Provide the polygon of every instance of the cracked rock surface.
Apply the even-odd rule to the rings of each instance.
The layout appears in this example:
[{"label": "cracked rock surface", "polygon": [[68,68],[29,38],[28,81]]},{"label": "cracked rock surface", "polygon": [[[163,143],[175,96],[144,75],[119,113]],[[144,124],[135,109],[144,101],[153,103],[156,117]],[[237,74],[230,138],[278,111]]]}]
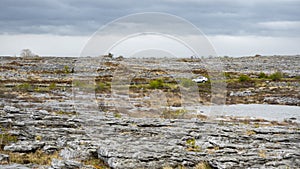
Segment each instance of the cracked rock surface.
[{"label": "cracked rock surface", "polygon": [[[87,119],[82,121],[75,116],[59,116],[45,113],[40,120],[33,119],[40,111],[33,112],[13,111],[8,111],[8,107],[1,111],[0,126],[12,126],[11,134],[18,136],[20,140],[4,147],[5,150],[15,152],[33,152],[39,149],[46,152],[56,150],[60,150],[61,159],[53,159],[50,168],[87,168],[92,166],[86,166],[79,161],[93,155],[103,160],[112,168],[160,168],[164,166],[171,166],[175,167],[181,165],[187,168],[192,168],[199,163],[205,161],[209,163],[212,167],[221,168],[300,168],[300,155],[299,151],[300,145],[300,133],[298,125],[280,126],[257,124],[256,125],[230,122],[215,122],[201,121],[198,119],[165,119],[137,118],[127,117],[117,118],[110,114],[99,113],[96,119]],[[4,161],[9,157],[1,155],[1,160]],[[35,140],[36,136],[42,137],[40,140]],[[3,165],[3,168],[9,168],[10,165]],[[38,166],[42,169],[46,166]],[[11,117],[11,112],[15,115]]]},{"label": "cracked rock surface", "polygon": [[174,120],[152,119],[117,119],[105,117],[98,121],[97,126],[91,135],[98,140],[99,147],[97,151],[99,158],[104,159],[112,168],[157,168],[168,165],[173,166],[180,164],[191,168],[201,161],[208,161],[211,166],[218,168],[253,168],[257,167],[274,168],[283,168],[287,166],[297,168],[300,164],[299,142],[300,136],[299,128],[290,128],[286,126],[268,126],[255,128],[251,125],[247,125],[230,123],[221,124],[216,122],[202,122],[198,120],[188,120],[182,119]]},{"label": "cracked rock surface", "polygon": [[[175,168],[193,168],[200,163],[205,162],[213,168],[300,168],[300,130],[297,116],[292,116],[284,122],[272,121],[261,119],[238,117],[234,116],[230,119],[223,117],[219,117],[214,121],[209,121],[192,111],[198,116],[185,119],[139,118],[130,117],[125,112],[113,113],[115,100],[111,98],[110,87],[101,83],[110,84],[114,71],[121,62],[112,58],[104,58],[103,62],[95,67],[87,67],[94,70],[99,82],[99,93],[96,94],[100,108],[93,112],[89,109],[78,109],[83,103],[83,108],[90,100],[90,96],[78,94],[78,100],[72,100],[73,96],[72,89],[74,85],[71,72],[79,76],[85,76],[74,67],[77,58],[49,57],[43,57],[32,59],[17,57],[0,57],[0,153],[0,169],[96,169],[90,164],[84,162],[89,159],[100,160],[108,165],[103,168],[128,169],[143,168],[158,169],[168,166]],[[260,104],[264,103],[299,106],[299,78],[300,72],[299,66],[300,56],[272,56],[262,57],[222,58],[224,69],[233,79],[237,79],[242,72],[256,79],[261,71],[269,75],[276,70],[283,72],[286,76],[283,80],[270,82],[270,79],[261,79],[259,85],[254,82],[244,83],[228,82],[228,92],[226,104],[251,103]],[[158,95],[146,95],[145,83],[152,79],[161,78],[169,79],[166,83],[172,84],[162,92],[166,94],[174,94],[174,110],[179,110],[180,106],[177,102],[175,83],[172,82],[172,78],[189,78],[204,73],[205,67],[199,60],[182,60],[165,58],[161,60],[132,58],[123,60],[133,69],[141,70],[146,62],[150,69],[144,69],[134,78],[133,85],[137,85],[131,94],[129,99],[134,106],[132,111],[146,114],[151,111],[153,107],[148,108],[152,101],[163,102],[163,100],[157,99]],[[26,161],[21,164],[14,163],[16,154],[24,157],[38,152],[50,155],[57,154],[47,165],[37,164]],[[209,91],[202,90],[203,106],[210,100]],[[94,90],[94,86],[87,85],[88,89]],[[126,105],[119,110],[126,110]],[[162,68],[156,70],[158,64]],[[192,69],[193,74],[189,73]]]}]

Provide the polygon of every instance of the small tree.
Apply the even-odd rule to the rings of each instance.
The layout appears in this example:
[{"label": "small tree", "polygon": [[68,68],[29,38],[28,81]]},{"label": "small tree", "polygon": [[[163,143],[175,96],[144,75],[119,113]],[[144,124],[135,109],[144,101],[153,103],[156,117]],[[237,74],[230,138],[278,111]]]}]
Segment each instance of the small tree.
[{"label": "small tree", "polygon": [[20,56],[23,57],[33,57],[36,55],[29,49],[23,49],[21,52]]},{"label": "small tree", "polygon": [[111,53],[109,53],[108,56],[109,58],[113,58],[113,54]]},{"label": "small tree", "polygon": [[261,55],[260,54],[256,54],[255,57],[261,57]]}]

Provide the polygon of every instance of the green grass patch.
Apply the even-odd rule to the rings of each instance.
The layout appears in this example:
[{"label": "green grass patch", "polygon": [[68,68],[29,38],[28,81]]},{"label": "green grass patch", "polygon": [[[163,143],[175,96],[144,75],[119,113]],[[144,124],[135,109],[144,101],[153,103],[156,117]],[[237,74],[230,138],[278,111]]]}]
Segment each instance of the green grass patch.
[{"label": "green grass patch", "polygon": [[56,89],[57,85],[56,87],[56,83],[52,82],[51,84],[50,82],[49,89],[52,90]]},{"label": "green grass patch", "polygon": [[116,112],[115,114],[114,112],[114,117],[117,118],[122,118],[122,115],[120,113]]},{"label": "green grass patch", "polygon": [[111,89],[111,84],[106,82],[107,83],[101,82],[97,82],[95,88],[96,91],[98,92],[103,91],[107,91]]},{"label": "green grass patch", "polygon": [[86,81],[74,80],[72,85],[74,86],[72,87],[76,87],[84,89],[90,89],[94,90],[95,89],[95,85],[96,84],[92,83]]},{"label": "green grass patch", "polygon": [[90,158],[88,159],[83,162],[85,165],[90,165],[97,169],[109,169],[108,165],[105,164],[101,159],[97,158]]},{"label": "green grass patch", "polygon": [[17,89],[21,91],[32,91],[30,92],[34,91],[34,86],[28,83],[23,83],[18,85],[17,84]]},{"label": "green grass patch", "polygon": [[186,78],[181,78],[180,81],[180,85],[186,88],[188,88],[196,84],[195,83],[195,82],[192,81],[192,79]]},{"label": "green grass patch", "polygon": [[36,92],[41,92],[39,93],[45,92],[49,92],[50,90],[50,88],[48,87],[35,87],[34,90]]},{"label": "green grass patch", "polygon": [[63,110],[55,112],[55,114],[60,115],[67,115],[72,116],[70,115],[74,115],[78,114],[74,111],[68,112],[70,111],[61,111]]},{"label": "green grass patch", "polygon": [[232,77],[230,72],[224,72],[224,75],[226,79],[231,79]]},{"label": "green grass patch", "polygon": [[239,82],[250,82],[252,80],[248,75],[244,74],[243,74],[239,76]]},{"label": "green grass patch", "polygon": [[156,80],[151,80],[149,83],[149,88],[152,89],[160,89],[164,87],[164,83],[162,79],[154,79]]},{"label": "green grass patch", "polygon": [[195,138],[191,138],[191,139],[186,140],[186,144],[188,152],[189,151],[200,152],[201,150],[201,149],[197,144],[196,146],[196,142]]},{"label": "green grass patch", "polygon": [[168,109],[164,111],[163,112],[162,117],[168,119],[176,119],[183,118],[184,116],[187,112],[188,111],[184,109],[172,110]]},{"label": "green grass patch", "polygon": [[6,132],[5,132],[1,134],[0,135],[0,149],[2,150],[4,146],[9,144],[12,143],[17,142],[18,138],[17,140],[17,137],[10,134]]},{"label": "green grass patch", "polygon": [[47,154],[41,151],[42,150],[38,150],[35,152],[29,153],[23,154],[25,153],[19,153],[4,151],[0,151],[0,153],[6,154],[10,156],[10,163],[26,164],[30,164],[30,163],[34,164],[43,165],[48,165],[48,167],[51,163],[53,158],[59,159],[59,154],[57,151],[51,154]]},{"label": "green grass patch", "polygon": [[258,76],[258,78],[262,79],[267,78],[268,78],[268,75],[263,72],[260,72]]},{"label": "green grass patch", "polygon": [[62,71],[66,74],[73,73],[73,69],[72,71],[68,65],[65,65],[64,67],[64,71]]},{"label": "green grass patch", "polygon": [[128,87],[131,89],[144,89],[149,88],[149,84],[132,84]]},{"label": "green grass patch", "polygon": [[281,72],[276,72],[272,74],[269,76],[269,80],[270,79],[273,81],[278,81],[282,79],[283,77],[283,73]]},{"label": "green grass patch", "polygon": [[179,89],[179,87],[177,83],[164,83],[164,87],[168,89],[174,90]]}]

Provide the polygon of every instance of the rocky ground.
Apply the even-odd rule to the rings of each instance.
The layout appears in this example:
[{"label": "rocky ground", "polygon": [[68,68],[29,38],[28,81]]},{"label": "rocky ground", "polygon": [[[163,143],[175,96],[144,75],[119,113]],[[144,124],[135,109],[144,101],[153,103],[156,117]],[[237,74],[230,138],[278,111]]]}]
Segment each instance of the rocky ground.
[{"label": "rocky ground", "polygon": [[[132,77],[129,86],[130,104],[135,106],[129,108],[139,114],[146,111],[151,111],[153,99],[157,98],[150,95],[152,90],[161,90],[169,100],[162,106],[175,107],[183,111],[172,111],[166,108],[146,118],[138,118],[122,111],[114,109],[114,101],[111,97],[111,86],[114,73],[125,59],[102,57],[100,63],[87,68],[79,64],[77,58],[27,58],[1,57],[0,74],[1,79],[0,124],[1,128],[0,137],[0,160],[1,168],[145,168],[294,168],[300,168],[300,158],[300,135],[299,124],[287,121],[283,122],[268,121],[261,119],[254,119],[222,118],[211,120],[206,117],[195,115],[191,116],[181,109],[179,83],[183,85],[185,90],[191,84],[189,79],[200,74],[205,75],[210,74],[205,68],[204,63],[196,59],[129,59],[126,66],[132,71],[141,70],[136,76]],[[300,106],[299,87],[299,56],[275,56],[267,57],[222,58],[227,85],[226,98],[226,104],[249,103],[267,103]],[[77,102],[84,103],[88,99],[84,93],[75,93],[81,96],[74,104],[72,87],[96,91],[95,95],[98,104],[97,111],[93,109],[80,109]],[[202,84],[198,84],[201,104],[209,104],[211,99],[210,82]],[[78,81],[74,81],[74,77],[84,76],[84,69],[88,69],[89,74],[94,73],[96,83],[92,85]],[[262,71],[269,76],[275,72],[281,72],[282,76],[279,80],[266,77],[259,77]],[[238,78],[244,73],[251,78],[243,81]],[[147,67],[141,65],[147,63]],[[162,78],[162,82],[156,80]]]},{"label": "rocky ground", "polygon": [[[211,122],[194,119],[158,119],[125,117],[121,118],[115,117],[111,114],[100,114],[96,117],[84,121],[76,116],[52,114],[44,110],[28,112],[7,105],[1,113],[0,125],[6,130],[2,132],[8,136],[18,138],[6,144],[2,144],[1,159],[2,168],[18,168],[14,162],[24,163],[23,168],[103,168],[107,165],[112,168],[146,168],[181,167],[192,168],[203,163],[213,168],[298,168],[300,164],[299,143],[300,135],[299,126],[295,124],[279,124],[262,121],[234,122],[227,121]],[[41,159],[35,161],[31,154],[40,153]]]}]

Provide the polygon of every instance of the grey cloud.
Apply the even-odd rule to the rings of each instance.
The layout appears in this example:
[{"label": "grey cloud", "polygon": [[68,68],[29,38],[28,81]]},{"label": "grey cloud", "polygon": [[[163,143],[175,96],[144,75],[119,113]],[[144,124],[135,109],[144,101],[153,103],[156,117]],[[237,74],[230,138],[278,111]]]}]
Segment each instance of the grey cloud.
[{"label": "grey cloud", "polygon": [[151,2],[145,1],[136,1],[132,0],[124,1],[111,0],[113,1],[91,0],[87,1],[81,0],[45,0],[41,1],[37,0],[2,0],[0,8],[0,33],[19,34],[25,33],[42,34],[79,35],[88,35],[93,33],[100,27],[114,19],[130,14],[138,12],[165,12],[182,17],[190,21],[201,29],[207,34],[212,35],[222,34],[229,35],[252,35],[275,36],[291,36],[300,35],[300,29],[288,29],[276,28],[276,23],[273,29],[270,29],[270,23],[267,27],[262,23],[268,23],[277,22],[284,23],[300,21],[300,2],[296,0],[276,0],[272,1],[266,0],[255,0],[247,2],[243,0],[201,0],[203,1],[191,0],[184,1],[180,0],[156,0]]}]

